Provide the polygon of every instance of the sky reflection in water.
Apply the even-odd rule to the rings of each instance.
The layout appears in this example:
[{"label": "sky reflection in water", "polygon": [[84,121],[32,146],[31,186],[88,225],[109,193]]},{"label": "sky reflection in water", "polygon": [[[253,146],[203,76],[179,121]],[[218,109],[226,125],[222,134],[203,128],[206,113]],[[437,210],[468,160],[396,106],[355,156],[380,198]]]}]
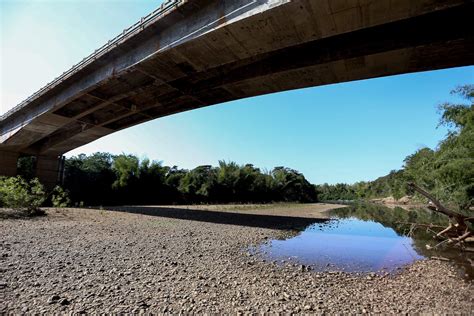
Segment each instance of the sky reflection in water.
[{"label": "sky reflection in water", "polygon": [[365,221],[353,218],[331,220],[327,223],[311,225],[295,237],[284,240],[273,240],[261,246],[259,250],[272,260],[295,260],[299,263],[312,266],[315,270],[339,270],[351,272],[374,272],[382,269],[392,271],[397,268],[423,258],[413,249],[413,242],[411,238],[398,235],[393,229],[385,227],[379,223],[371,221]]}]

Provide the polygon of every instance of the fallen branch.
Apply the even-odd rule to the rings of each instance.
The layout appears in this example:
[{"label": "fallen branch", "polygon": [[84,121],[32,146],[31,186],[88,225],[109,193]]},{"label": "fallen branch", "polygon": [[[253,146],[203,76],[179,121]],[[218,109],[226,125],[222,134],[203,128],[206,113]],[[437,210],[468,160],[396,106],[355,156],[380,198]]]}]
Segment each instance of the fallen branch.
[{"label": "fallen branch", "polygon": [[395,222],[398,224],[415,225],[420,227],[433,228],[445,228],[445,226],[438,225],[432,224],[417,223],[409,222]]},{"label": "fallen branch", "polygon": [[[470,222],[474,222],[474,217],[469,217],[445,207],[441,202],[429,193],[414,183],[412,182],[408,184],[409,187],[427,198],[432,204],[427,207],[436,212],[446,215],[450,221],[449,225],[439,232],[434,234],[436,238],[443,238],[447,239],[433,247],[435,248],[446,243],[453,244],[465,249],[464,244],[467,240],[470,240],[474,233],[469,224]],[[433,226],[424,225],[429,229],[436,226]],[[422,224],[414,224],[421,226]],[[440,229],[440,226],[436,227]]]},{"label": "fallen branch", "polygon": [[450,222],[447,228],[446,228],[440,232],[436,234],[438,235],[435,236],[440,237],[444,234],[445,234],[454,228],[456,227]]},{"label": "fallen branch", "polygon": [[442,257],[433,256],[429,259],[444,261],[450,261],[448,258]]},{"label": "fallen branch", "polygon": [[447,208],[441,204],[442,203],[429,193],[411,181],[408,185],[409,187],[410,188],[416,191],[430,200],[434,205],[434,207],[432,206],[428,206],[430,209],[443,214],[449,217],[450,219],[455,220],[458,225],[464,226],[466,225],[465,220],[470,220],[470,218],[462,214],[453,211]]}]

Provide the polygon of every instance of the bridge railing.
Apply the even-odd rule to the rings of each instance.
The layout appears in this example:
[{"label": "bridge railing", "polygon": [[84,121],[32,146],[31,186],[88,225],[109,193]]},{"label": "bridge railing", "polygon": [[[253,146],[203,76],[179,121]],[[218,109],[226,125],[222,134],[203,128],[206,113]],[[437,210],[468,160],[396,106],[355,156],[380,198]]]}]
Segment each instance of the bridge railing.
[{"label": "bridge railing", "polygon": [[156,9],[136,22],[136,23],[125,29],[118,35],[99,48],[66,71],[44,86],[19,104],[0,116],[0,120],[4,119],[14,112],[19,110],[37,98],[45,92],[51,89],[65,80],[77,72],[93,62],[123,42],[139,32],[154,22],[160,17],[187,0],[166,0]]}]

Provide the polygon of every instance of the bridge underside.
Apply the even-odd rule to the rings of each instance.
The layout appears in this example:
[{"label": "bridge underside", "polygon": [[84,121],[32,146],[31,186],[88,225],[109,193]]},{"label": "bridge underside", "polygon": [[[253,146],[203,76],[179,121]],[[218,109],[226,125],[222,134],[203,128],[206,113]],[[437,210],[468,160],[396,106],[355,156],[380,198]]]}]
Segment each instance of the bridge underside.
[{"label": "bridge underside", "polygon": [[[156,25],[145,30],[64,82],[18,111],[0,121],[1,135],[0,169],[6,169],[13,157],[19,153],[54,157],[116,131],[159,117],[237,99],[281,91],[384,76],[474,64],[474,37],[471,25],[474,8],[472,1],[399,0],[295,1],[198,1],[185,3],[159,20]],[[174,44],[170,28],[181,28],[178,38],[183,41]]]}]

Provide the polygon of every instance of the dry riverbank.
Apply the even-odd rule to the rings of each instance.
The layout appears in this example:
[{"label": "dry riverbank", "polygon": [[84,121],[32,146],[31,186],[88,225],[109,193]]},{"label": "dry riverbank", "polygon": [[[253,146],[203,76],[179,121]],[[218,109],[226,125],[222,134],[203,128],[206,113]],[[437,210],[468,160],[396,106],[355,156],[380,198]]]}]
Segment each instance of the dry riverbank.
[{"label": "dry riverbank", "polygon": [[470,313],[473,308],[474,286],[460,279],[448,263],[429,260],[419,262],[402,271],[398,275],[385,277],[336,273],[316,273],[291,264],[280,266],[251,255],[246,251],[247,247],[286,234],[286,229],[303,225],[325,217],[324,211],[335,205],[314,204],[297,206],[282,205],[272,206],[207,206],[127,207],[111,210],[78,209],[48,210],[48,216],[32,219],[0,219],[0,313],[125,312],[221,312],[256,311],[317,313],[326,312],[459,312]]}]

